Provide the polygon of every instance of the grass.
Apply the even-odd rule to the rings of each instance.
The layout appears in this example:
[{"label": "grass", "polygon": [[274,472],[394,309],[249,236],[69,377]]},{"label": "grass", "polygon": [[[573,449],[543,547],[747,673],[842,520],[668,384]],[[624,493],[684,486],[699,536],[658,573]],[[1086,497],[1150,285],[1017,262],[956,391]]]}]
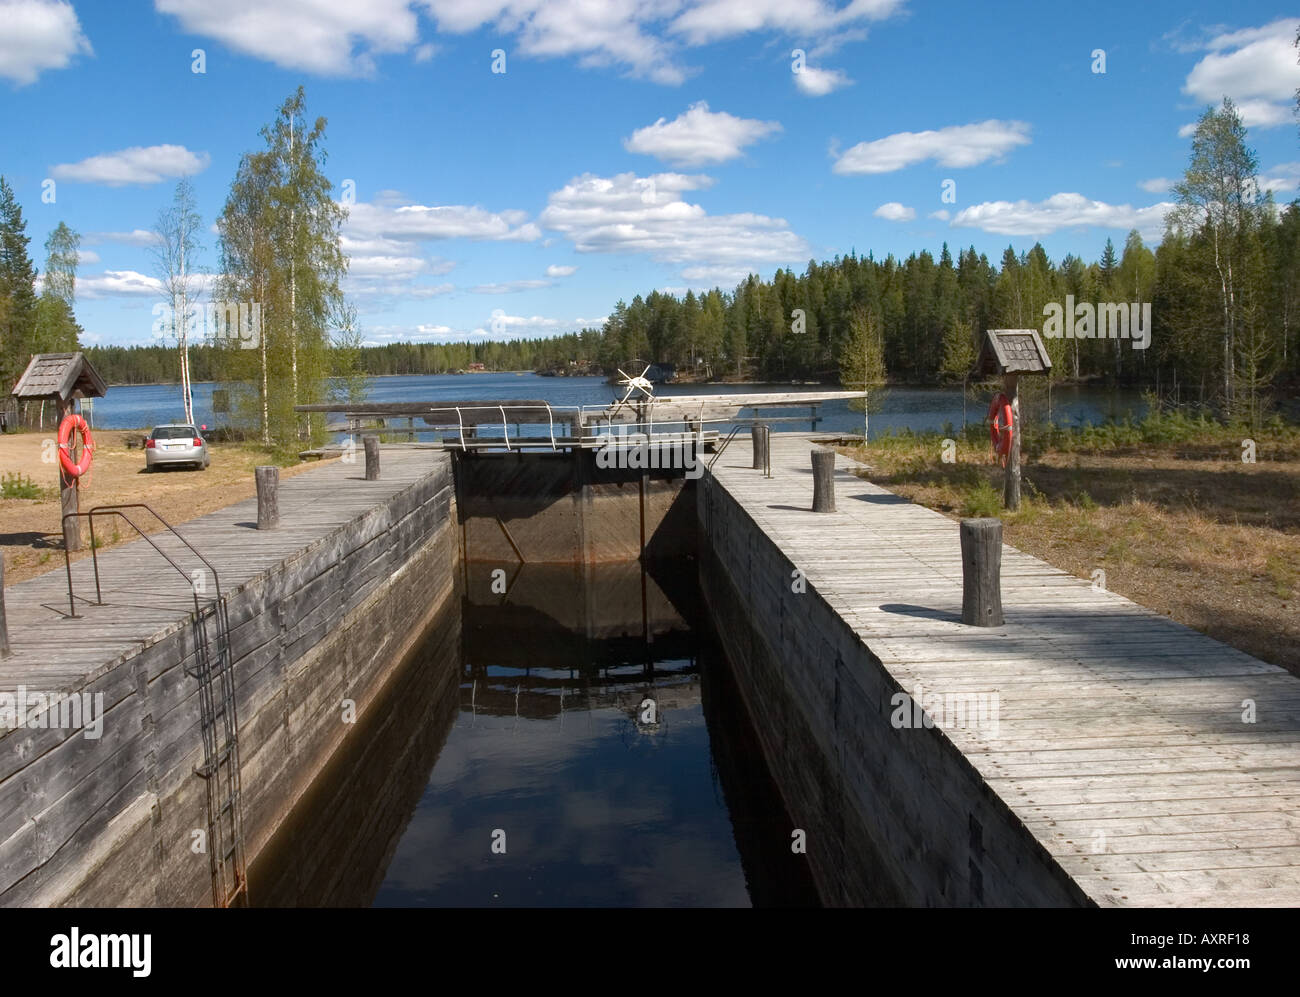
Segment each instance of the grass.
[{"label": "grass", "polygon": [[1002,511],[1002,495],[987,480],[982,480],[977,484],[970,486],[966,489],[961,509],[961,515],[966,518],[990,517],[995,519]]},{"label": "grass", "polygon": [[34,499],[39,500],[49,498],[55,493],[54,489],[36,484],[31,478],[16,472],[12,472],[0,476],[0,498],[7,499]]}]

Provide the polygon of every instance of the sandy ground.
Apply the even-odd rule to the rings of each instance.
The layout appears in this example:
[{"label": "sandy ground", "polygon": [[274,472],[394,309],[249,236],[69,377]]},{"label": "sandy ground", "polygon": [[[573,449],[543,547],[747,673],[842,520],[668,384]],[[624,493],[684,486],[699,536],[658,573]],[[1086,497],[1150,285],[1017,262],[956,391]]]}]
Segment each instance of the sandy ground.
[{"label": "sandy ground", "polygon": [[[95,431],[96,452],[90,473],[82,479],[80,505],[83,511],[95,505],[132,502],[146,503],[171,523],[183,522],[255,495],[253,467],[270,462],[265,453],[243,444],[210,444],[211,464],[206,472],[174,467],[147,474],[143,449],[126,449],[125,437],[140,434],[117,431]],[[22,433],[0,436],[0,475],[18,472],[49,490],[43,499],[0,499],[0,549],[3,553],[6,585],[63,566],[57,465],[42,459],[51,449],[44,443],[52,434]],[[313,462],[281,468],[283,478],[317,466]],[[126,542],[129,529],[119,528],[119,542]],[[112,546],[112,533],[108,537],[104,547]],[[83,524],[83,544],[89,547]]]}]

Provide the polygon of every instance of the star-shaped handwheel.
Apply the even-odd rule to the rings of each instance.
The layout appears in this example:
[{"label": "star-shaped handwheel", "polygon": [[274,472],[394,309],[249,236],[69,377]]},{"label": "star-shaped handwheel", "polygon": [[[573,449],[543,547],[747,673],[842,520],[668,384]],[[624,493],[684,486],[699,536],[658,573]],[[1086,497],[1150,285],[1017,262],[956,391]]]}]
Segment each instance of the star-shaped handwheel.
[{"label": "star-shaped handwheel", "polygon": [[653,385],[646,379],[645,375],[653,364],[647,364],[641,375],[633,377],[621,369],[617,370],[624,377],[616,383],[627,386],[627,390],[624,395],[619,401],[616,409],[626,403],[634,391],[640,391],[648,399],[653,399]]}]

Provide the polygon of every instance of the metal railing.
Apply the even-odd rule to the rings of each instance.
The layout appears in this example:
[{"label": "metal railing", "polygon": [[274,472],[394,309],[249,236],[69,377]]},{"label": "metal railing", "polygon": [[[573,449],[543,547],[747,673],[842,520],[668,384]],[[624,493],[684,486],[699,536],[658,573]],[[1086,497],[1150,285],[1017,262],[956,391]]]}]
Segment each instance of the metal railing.
[{"label": "metal railing", "polygon": [[[809,416],[758,415],[758,406],[742,406],[732,415],[707,417],[708,398],[693,402],[694,410],[685,409],[671,395],[617,404],[554,405],[530,401],[513,407],[508,402],[479,405],[450,405],[440,411],[447,413],[446,422],[429,423],[433,426],[443,425],[453,432],[443,435],[438,445],[461,450],[503,448],[509,452],[541,448],[556,451],[586,444],[592,436],[611,435],[621,439],[640,436],[648,439],[655,434],[669,435],[669,427],[681,425],[683,437],[693,433],[699,446],[715,441],[723,428],[746,427],[756,423],[809,422]],[[570,425],[571,435],[563,438],[556,435],[556,423]],[[663,419],[662,406],[673,406],[674,418]],[[536,435],[525,431],[528,426],[537,427]],[[500,437],[493,432],[498,424],[503,428]],[[481,418],[486,412],[492,415],[491,422]],[[488,428],[493,435],[482,435],[482,428]]]},{"label": "metal railing", "polygon": [[[212,564],[175,530],[173,526],[150,507],[142,503],[96,506],[88,512],[66,513],[62,518],[62,526],[66,538],[67,520],[72,519],[86,518],[89,524],[90,540],[96,591],[96,605],[103,605],[101,582],[98,560],[98,544],[96,540],[94,523],[96,516],[117,515],[128,524],[188,582],[194,600],[196,614],[200,608],[198,597],[199,593],[192,577],[133,520],[122,510],[131,509],[143,509],[159,521],[169,534],[174,537],[205,565],[213,577],[217,600],[221,599],[219,576]],[[71,567],[70,551],[65,539],[64,549],[70,610],[69,617],[77,618]]]}]

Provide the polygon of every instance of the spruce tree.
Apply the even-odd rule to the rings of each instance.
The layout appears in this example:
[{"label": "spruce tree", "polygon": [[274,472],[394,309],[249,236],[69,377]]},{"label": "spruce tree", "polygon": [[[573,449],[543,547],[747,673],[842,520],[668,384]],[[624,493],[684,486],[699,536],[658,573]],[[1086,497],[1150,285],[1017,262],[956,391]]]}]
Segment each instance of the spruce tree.
[{"label": "spruce tree", "polygon": [[5,178],[0,175],[0,382],[5,397],[25,367],[33,350],[37,315],[35,287],[36,271],[27,252],[29,241],[21,208]]}]

